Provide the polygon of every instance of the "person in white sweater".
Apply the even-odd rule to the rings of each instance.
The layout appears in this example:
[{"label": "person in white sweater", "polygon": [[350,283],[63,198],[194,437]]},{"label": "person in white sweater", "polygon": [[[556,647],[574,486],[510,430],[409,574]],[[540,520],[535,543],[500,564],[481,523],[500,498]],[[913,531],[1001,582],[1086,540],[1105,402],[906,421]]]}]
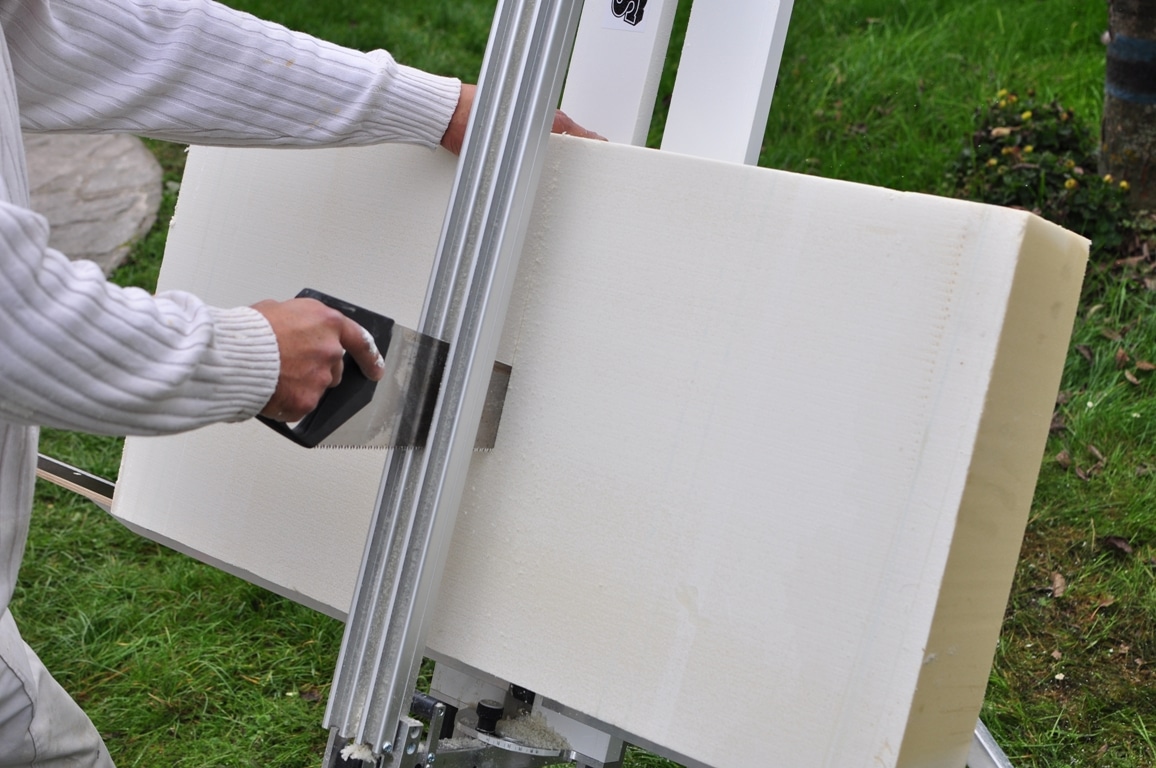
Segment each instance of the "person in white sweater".
[{"label": "person in white sweater", "polygon": [[[326,387],[338,381],[345,349],[370,376],[379,377],[377,352],[355,323],[310,300],[264,301],[250,307],[216,308],[180,291],[155,295],[114,286],[92,262],[73,262],[48,246],[48,222],[31,210],[21,131],[126,132],[187,143],[262,146],[339,146],[401,141],[460,151],[474,87],[398,64],[386,51],[358,52],[332,45],[205,0],[0,0],[0,569],[0,766],[109,768],[113,763],[95,727],[21,640],[9,607],[24,549],[32,503],[39,426],[109,434],[167,434],[262,414],[291,422],[311,410]],[[558,113],[554,131],[594,136]]]}]

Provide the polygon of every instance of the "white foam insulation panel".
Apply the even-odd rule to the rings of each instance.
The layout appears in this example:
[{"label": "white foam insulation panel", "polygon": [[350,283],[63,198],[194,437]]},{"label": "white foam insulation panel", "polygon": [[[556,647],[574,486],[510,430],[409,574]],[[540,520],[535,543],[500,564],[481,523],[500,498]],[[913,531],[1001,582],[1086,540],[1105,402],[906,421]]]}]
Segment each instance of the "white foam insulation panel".
[{"label": "white foam insulation panel", "polygon": [[[475,455],[428,644],[431,653],[522,685],[692,765],[905,766],[961,768],[980,707],[1049,425],[1085,264],[1086,241],[1024,212],[567,137],[553,137],[501,349],[514,371],[495,450]],[[388,146],[324,151],[196,149],[190,157],[160,281],[226,306],[291,296],[308,285],[417,325],[452,180],[454,159],[443,152]],[[370,450],[304,450],[253,421],[170,438],[129,440],[113,512],[132,529],[338,617],[347,612],[386,454]]]}]

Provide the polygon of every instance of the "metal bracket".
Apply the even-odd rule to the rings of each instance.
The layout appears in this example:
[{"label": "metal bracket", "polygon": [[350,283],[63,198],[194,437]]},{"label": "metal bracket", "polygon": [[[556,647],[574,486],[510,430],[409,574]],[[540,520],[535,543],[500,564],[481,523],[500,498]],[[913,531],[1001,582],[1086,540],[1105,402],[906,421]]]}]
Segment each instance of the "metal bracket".
[{"label": "metal bracket", "polygon": [[386,764],[398,766],[399,768],[541,768],[575,760],[574,753],[566,749],[525,743],[502,735],[481,732],[476,715],[470,719],[464,717],[456,724],[456,730],[449,739],[444,736],[446,730],[455,731],[448,714],[453,708],[422,693],[413,694],[415,712],[428,718],[428,727],[422,721],[408,716],[401,719],[398,748],[391,755],[375,756],[364,745],[352,745],[332,731],[326,751],[325,768],[384,768]]},{"label": "metal bracket", "polygon": [[1012,768],[1011,762],[982,721],[978,720],[969,753],[967,764],[968,768]]}]

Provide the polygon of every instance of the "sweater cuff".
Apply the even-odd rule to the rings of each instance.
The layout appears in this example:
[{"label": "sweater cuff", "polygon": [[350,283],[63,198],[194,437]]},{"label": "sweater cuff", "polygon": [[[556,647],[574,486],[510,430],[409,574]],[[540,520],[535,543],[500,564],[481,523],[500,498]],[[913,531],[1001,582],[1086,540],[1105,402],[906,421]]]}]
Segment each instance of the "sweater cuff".
[{"label": "sweater cuff", "polygon": [[[415,135],[414,140],[431,147],[438,147],[458,103],[461,90],[461,80],[434,75],[406,65],[396,64],[395,78],[391,84],[391,98],[390,111],[397,115],[404,115]],[[390,55],[376,50],[373,54]]]},{"label": "sweater cuff", "polygon": [[218,395],[235,405],[234,415],[225,417],[225,421],[240,421],[253,417],[263,409],[274,393],[280,374],[280,355],[276,337],[271,326],[261,313],[250,307],[224,309],[209,307],[214,329],[212,348],[207,367],[226,376],[216,381]]}]

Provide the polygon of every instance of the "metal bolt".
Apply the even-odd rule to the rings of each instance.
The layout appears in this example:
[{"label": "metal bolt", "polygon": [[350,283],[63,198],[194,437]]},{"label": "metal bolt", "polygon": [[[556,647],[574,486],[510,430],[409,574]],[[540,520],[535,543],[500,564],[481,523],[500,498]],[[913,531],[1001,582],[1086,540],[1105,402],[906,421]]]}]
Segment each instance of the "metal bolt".
[{"label": "metal bolt", "polygon": [[382,750],[383,754],[388,754],[392,753],[393,749],[393,745],[391,742],[387,742],[383,745]]},{"label": "metal bolt", "polygon": [[436,754],[428,754],[426,758],[426,764],[431,765],[436,761]]}]

